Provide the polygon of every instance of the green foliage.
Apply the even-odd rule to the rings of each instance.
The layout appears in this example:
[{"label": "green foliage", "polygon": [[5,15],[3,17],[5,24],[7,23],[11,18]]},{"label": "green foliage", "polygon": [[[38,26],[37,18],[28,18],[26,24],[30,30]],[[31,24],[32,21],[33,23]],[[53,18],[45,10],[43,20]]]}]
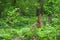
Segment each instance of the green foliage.
[{"label": "green foliage", "polygon": [[[29,40],[39,38],[36,40],[40,39],[38,40],[56,40],[60,39],[60,27],[59,29],[60,25],[60,0],[45,0],[43,4],[43,7],[44,11],[42,12],[44,12],[42,16],[43,17],[42,20],[45,24],[43,25],[45,26],[40,28],[32,27],[31,24],[33,25],[37,20],[36,14],[36,10],[40,8],[41,4],[40,6],[41,3],[38,3],[38,0],[16,0],[16,1],[17,2],[13,3],[15,1],[10,0],[0,0],[0,32],[1,30],[0,35],[0,40],[11,40],[15,37],[17,36],[22,40]],[[47,22],[47,15],[48,15],[51,14],[52,16],[52,23],[50,24],[46,24]]]},{"label": "green foliage", "polygon": [[[36,36],[39,37],[41,40],[55,40],[56,39],[55,37],[57,36],[57,33],[59,33],[60,32],[60,30],[57,30],[57,26],[56,27],[53,27],[48,25],[46,27],[43,27],[43,28],[34,28],[31,30],[31,28],[28,27],[22,28],[22,29],[6,28],[6,29],[0,29],[1,32],[0,32],[0,37],[6,38],[5,39],[13,39],[14,36],[19,36],[21,38],[21,40],[26,38],[30,40],[30,38],[32,39],[33,38],[33,35],[36,35],[34,37]],[[57,30],[57,31],[56,30]],[[59,31],[59,32],[58,31]]]}]

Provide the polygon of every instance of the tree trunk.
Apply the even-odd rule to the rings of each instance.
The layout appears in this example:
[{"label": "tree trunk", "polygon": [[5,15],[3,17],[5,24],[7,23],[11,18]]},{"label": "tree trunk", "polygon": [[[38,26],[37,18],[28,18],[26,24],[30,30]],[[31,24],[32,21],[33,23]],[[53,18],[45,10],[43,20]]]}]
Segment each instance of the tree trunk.
[{"label": "tree trunk", "polygon": [[51,24],[52,22],[52,15],[54,14],[53,7],[53,2],[50,2],[49,5],[51,10],[50,11],[52,12],[48,14],[48,24]]},{"label": "tree trunk", "polygon": [[52,15],[48,15],[47,17],[48,21],[48,24],[51,24],[52,22]]},{"label": "tree trunk", "polygon": [[37,15],[38,19],[37,26],[40,27],[42,26],[42,19],[43,7],[43,0],[39,0],[38,3],[39,1],[40,7],[37,11]]},{"label": "tree trunk", "polygon": [[16,6],[16,0],[12,0],[12,5],[15,6]]},{"label": "tree trunk", "polygon": [[37,26],[40,27],[42,26],[42,18],[41,13],[38,17],[38,19]]}]

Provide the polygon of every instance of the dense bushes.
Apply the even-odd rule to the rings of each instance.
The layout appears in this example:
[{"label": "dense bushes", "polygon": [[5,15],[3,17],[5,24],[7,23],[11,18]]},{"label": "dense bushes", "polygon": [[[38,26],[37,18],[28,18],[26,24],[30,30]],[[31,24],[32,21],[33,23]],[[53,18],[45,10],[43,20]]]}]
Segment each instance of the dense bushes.
[{"label": "dense bushes", "polygon": [[[43,12],[42,19],[44,25],[42,26],[44,27],[38,28],[37,29],[35,24],[34,27],[30,26],[37,22],[37,18],[36,13],[37,9],[40,8],[41,4],[40,6],[37,0],[16,0],[16,2],[15,2],[11,0],[7,0],[3,1],[5,0],[0,0],[0,40],[11,40],[16,38],[17,37],[21,39],[22,40],[35,40],[33,39],[38,40],[59,40],[60,38],[60,27],[59,29],[60,25],[60,10],[59,12],[60,8],[59,9],[60,5],[59,1],[60,2],[59,0],[55,1],[57,0],[45,0],[43,6],[43,10],[44,8]],[[51,15],[52,19],[51,18],[52,22],[53,23],[47,24],[48,23],[47,20],[47,15],[50,14],[51,12],[52,17]],[[53,7],[51,7],[50,3],[52,2],[53,3]]]},{"label": "dense bushes", "polygon": [[[60,31],[60,30],[56,30],[58,29],[55,27],[53,27],[48,25],[45,27],[39,28],[33,27],[35,28],[31,27],[33,28],[29,27],[27,27],[19,29],[10,28],[0,29],[1,33],[0,31],[0,37],[7,40],[10,40],[17,36],[22,40],[24,39],[25,40],[30,40],[36,38],[35,39],[38,37],[38,39],[43,40],[56,40],[56,39],[58,35],[56,34],[60,32],[57,32]],[[34,37],[35,38],[33,38],[33,37]]]}]

